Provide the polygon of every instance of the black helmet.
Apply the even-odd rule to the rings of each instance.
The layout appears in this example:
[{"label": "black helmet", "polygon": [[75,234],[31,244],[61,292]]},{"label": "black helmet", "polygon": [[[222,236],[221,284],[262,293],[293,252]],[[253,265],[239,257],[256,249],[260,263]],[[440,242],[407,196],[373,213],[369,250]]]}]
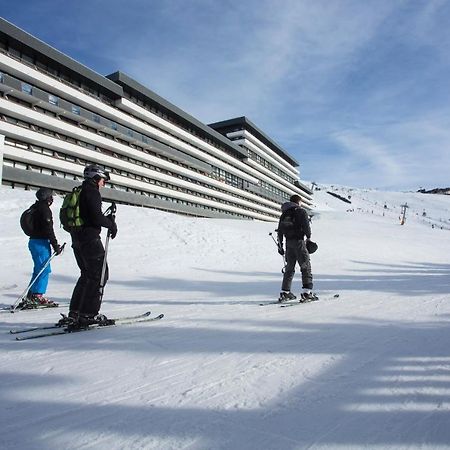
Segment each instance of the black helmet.
[{"label": "black helmet", "polygon": [[45,201],[46,200],[53,200],[53,191],[49,188],[41,187],[43,188],[39,188],[35,195],[36,195],[36,198],[41,201],[41,200]]},{"label": "black helmet", "polygon": [[310,240],[307,240],[306,245],[306,246],[308,253],[312,254],[313,253],[316,251],[317,251],[318,247],[317,243],[314,242]]},{"label": "black helmet", "polygon": [[108,172],[102,167],[98,165],[94,164],[89,164],[91,165],[86,166],[83,174],[85,179],[92,179],[97,180],[101,178],[102,178],[106,181],[110,181],[110,177],[109,172]]}]

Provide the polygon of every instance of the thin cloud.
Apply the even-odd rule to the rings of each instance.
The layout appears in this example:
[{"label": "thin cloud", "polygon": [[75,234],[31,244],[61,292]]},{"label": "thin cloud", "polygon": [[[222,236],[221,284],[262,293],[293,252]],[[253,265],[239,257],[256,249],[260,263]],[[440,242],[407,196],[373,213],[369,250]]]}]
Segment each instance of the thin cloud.
[{"label": "thin cloud", "polygon": [[380,142],[366,136],[347,132],[335,136],[336,142],[343,146],[353,161],[356,167],[365,167],[377,173],[381,174],[384,179],[390,184],[399,177],[403,177],[402,162],[397,160],[393,154],[394,152],[387,146]]}]

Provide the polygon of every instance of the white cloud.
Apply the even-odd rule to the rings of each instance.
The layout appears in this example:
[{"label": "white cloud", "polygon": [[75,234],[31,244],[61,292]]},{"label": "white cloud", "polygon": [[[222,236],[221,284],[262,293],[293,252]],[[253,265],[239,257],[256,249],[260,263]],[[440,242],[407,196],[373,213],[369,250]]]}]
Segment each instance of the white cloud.
[{"label": "white cloud", "polygon": [[[343,152],[340,162],[340,170],[337,174],[342,177],[342,170],[349,171],[345,176],[358,186],[365,186],[369,185],[381,187],[400,186],[404,188],[415,188],[419,186],[449,186],[450,182],[446,168],[450,166],[450,126],[448,118],[436,115],[427,119],[387,124],[379,128],[365,130],[365,134],[358,130],[345,131],[336,133],[333,137]],[[330,171],[328,175],[332,178],[335,174]]]},{"label": "white cloud", "polygon": [[356,168],[361,166],[382,175],[383,178],[389,182],[403,176],[402,162],[398,161],[392,148],[385,144],[373,138],[352,132],[343,132],[335,135],[336,141],[347,151],[350,157],[354,161],[353,164]]}]

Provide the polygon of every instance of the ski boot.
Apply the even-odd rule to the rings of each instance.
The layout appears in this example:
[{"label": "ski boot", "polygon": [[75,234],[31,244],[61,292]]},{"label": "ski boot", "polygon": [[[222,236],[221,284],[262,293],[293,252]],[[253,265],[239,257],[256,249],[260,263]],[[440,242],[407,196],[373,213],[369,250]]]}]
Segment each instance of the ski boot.
[{"label": "ski boot", "polygon": [[22,300],[16,307],[15,309],[19,310],[34,309],[38,306],[36,304],[32,299],[33,294],[29,292],[28,292],[26,296]]},{"label": "ski boot", "polygon": [[291,292],[282,291],[280,294],[278,301],[281,303],[288,301],[296,300],[296,296]]},{"label": "ski boot", "polygon": [[76,331],[82,329],[87,329],[90,325],[106,326],[115,325],[115,319],[108,319],[105,315],[101,314],[94,315],[84,314],[80,314],[72,323],[67,326],[68,331]]},{"label": "ski boot", "polygon": [[304,303],[313,301],[317,301],[319,298],[315,294],[310,291],[304,291],[306,292],[302,292],[300,300],[301,303]]},{"label": "ski boot", "polygon": [[78,317],[77,324],[79,328],[88,328],[89,326],[97,323],[95,317],[96,316],[85,314],[80,314]]},{"label": "ski boot", "polygon": [[67,317],[66,315],[61,313],[61,318],[55,325],[59,327],[67,327],[72,326],[78,322],[78,314],[73,312],[69,312],[69,314]]},{"label": "ski boot", "polygon": [[33,302],[36,306],[34,307],[46,307],[44,308],[51,307],[57,307],[60,305],[59,304],[51,300],[50,300],[42,294],[36,293],[35,293],[31,295],[31,302]]},{"label": "ski boot", "polygon": [[80,314],[78,312],[70,311],[68,316],[61,314],[62,317],[58,323],[58,325],[66,328],[68,332],[73,332],[77,331],[81,329],[87,329],[91,325],[95,323],[93,316]]},{"label": "ski boot", "polygon": [[95,323],[99,325],[100,326],[108,326],[116,324],[114,319],[109,319],[103,314],[99,314],[94,317]]},{"label": "ski boot", "polygon": [[15,309],[22,310],[32,309],[36,309],[37,308],[37,304],[32,301],[31,299],[25,298],[19,303]]}]

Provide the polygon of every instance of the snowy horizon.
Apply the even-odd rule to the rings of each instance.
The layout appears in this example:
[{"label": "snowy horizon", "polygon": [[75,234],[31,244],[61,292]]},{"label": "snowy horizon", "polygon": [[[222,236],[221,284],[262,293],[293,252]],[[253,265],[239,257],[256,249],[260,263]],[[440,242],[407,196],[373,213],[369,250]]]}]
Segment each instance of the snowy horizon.
[{"label": "snowy horizon", "polygon": [[[280,289],[282,261],[269,234],[277,225],[266,222],[188,217],[149,209],[118,205],[117,218],[119,233],[110,244],[108,260],[110,273],[101,312],[111,317],[143,313],[166,314],[160,321],[18,342],[8,330],[54,323],[66,309],[79,272],[70,248],[54,260],[47,295],[61,305],[57,309],[0,314],[0,414],[3,448],[10,450],[109,449],[271,450],[330,449],[443,449],[449,447],[450,391],[450,265],[447,258],[450,241],[450,196],[392,192],[327,186],[329,190],[351,200],[351,205],[327,194],[326,187],[314,193],[315,213],[312,223],[312,237],[320,247],[311,257],[318,302],[286,308],[258,305],[277,298]],[[20,213],[34,201],[34,192],[0,187],[0,241],[2,245],[0,280],[1,307],[12,304],[29,280],[32,265],[25,236],[18,225]],[[405,226],[399,223],[400,206],[406,202],[409,206]],[[70,243],[69,235],[57,227],[58,241]],[[300,293],[300,278],[297,272],[292,291]],[[52,206],[54,218],[62,201],[58,196]]]}]

